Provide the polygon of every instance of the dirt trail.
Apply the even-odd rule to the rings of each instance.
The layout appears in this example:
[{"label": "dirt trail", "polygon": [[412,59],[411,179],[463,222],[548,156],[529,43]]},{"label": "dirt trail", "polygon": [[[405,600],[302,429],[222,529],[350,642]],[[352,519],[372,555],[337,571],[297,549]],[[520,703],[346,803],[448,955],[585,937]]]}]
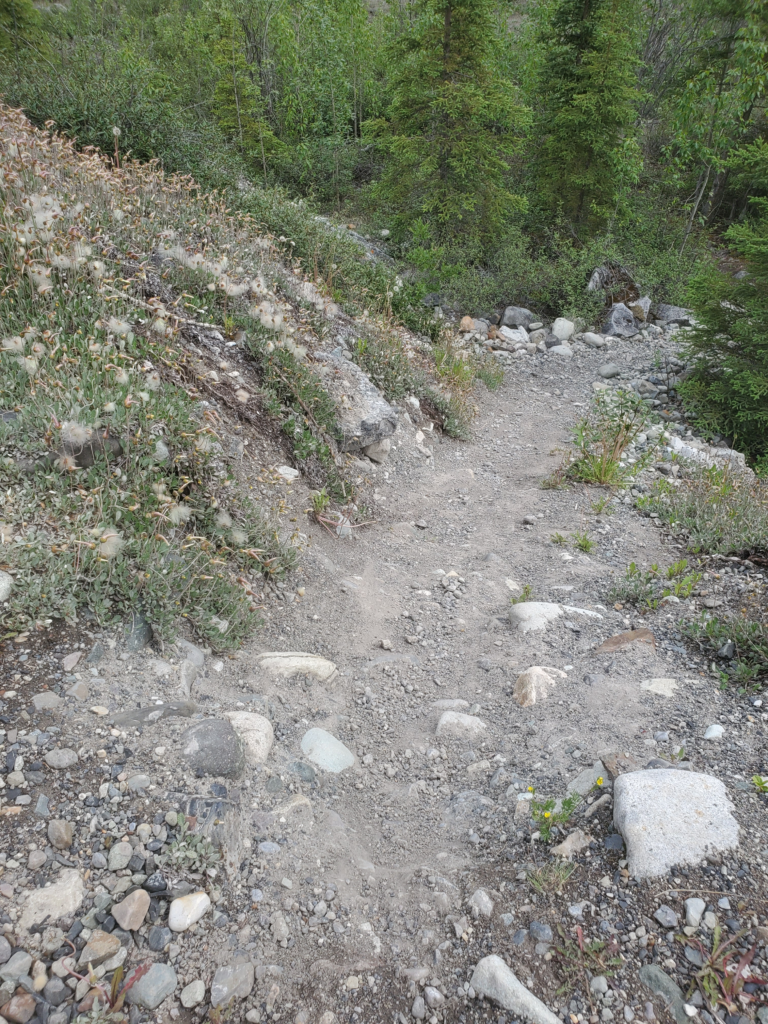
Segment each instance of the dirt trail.
[{"label": "dirt trail", "polygon": [[[326,1009],[348,1021],[485,1020],[491,1004],[472,999],[471,968],[489,952],[501,955],[536,995],[571,1021],[632,1020],[650,997],[636,973],[643,962],[677,966],[681,986],[691,966],[652,918],[660,903],[679,903],[691,892],[731,894],[745,926],[765,925],[762,894],[766,830],[748,778],[763,769],[765,716],[742,697],[721,693],[704,660],[683,643],[676,622],[689,605],[673,603],[646,617],[612,607],[606,595],[629,562],[668,565],[682,553],[653,523],[622,502],[597,516],[598,488],[543,489],[576,418],[589,402],[604,354],[588,350],[569,362],[554,356],[518,360],[499,391],[484,393],[471,442],[425,434],[403,414],[388,463],[358,467],[371,480],[373,524],[342,540],[308,519],[309,491],[303,484],[275,484],[276,496],[306,535],[301,566],[278,600],[265,593],[265,629],[246,650],[228,660],[209,655],[187,694],[176,686],[182,650],[126,651],[122,638],[83,633],[84,650],[95,640],[105,650],[84,675],[90,697],[33,721],[38,729],[61,728],[61,743],[79,752],[81,765],[45,784],[52,816],[75,821],[77,840],[61,862],[94,864],[95,896],[126,891],[139,875],[105,869],[110,846],[126,836],[144,859],[144,875],[161,868],[167,812],[182,810],[226,844],[229,870],[211,880],[214,916],[163,943],[145,924],[135,933],[129,964],[147,957],[173,964],[179,989],[228,965],[246,972],[246,998],[233,1004],[235,1018],[320,1021]],[[738,858],[638,886],[629,876],[612,819],[611,780],[656,758],[714,774],[726,781],[743,829]],[[197,769],[183,754],[190,713],[206,719],[243,711],[271,719],[275,741],[268,759],[233,779]],[[556,996],[565,976],[551,941],[577,924],[624,959],[606,994],[589,992],[580,973]],[[531,786],[538,800],[561,800],[574,780],[584,799],[557,841],[577,827],[588,834],[570,875],[557,867],[529,815]],[[339,671],[324,681],[309,673],[276,680],[259,663],[264,651],[305,652],[331,660]],[[567,606],[545,630],[520,632],[509,622],[510,600],[524,590],[531,598]],[[310,729],[323,729],[345,745],[354,762],[338,773],[320,770],[302,743]],[[517,675],[535,664],[566,673],[544,699],[522,708],[512,696]],[[138,705],[190,697],[198,706],[155,721],[118,718]],[[45,848],[45,819],[15,825],[7,850],[20,862],[30,841]],[[609,357],[627,370],[651,363],[653,346],[620,341]],[[656,640],[604,654],[595,649],[616,633],[642,626],[650,627]],[[170,899],[184,890],[185,873],[165,864],[169,889],[155,897],[157,928]],[[88,706],[96,699],[117,728],[100,728]],[[720,720],[727,726],[722,742],[704,741],[705,728]],[[649,680],[675,680],[669,697],[642,687]],[[586,532],[597,545],[588,555],[577,550],[572,535]],[[436,732],[446,709],[469,717],[456,719]],[[21,897],[30,878],[8,873]],[[173,1018],[180,1010],[173,1001],[163,1004]],[[204,1014],[209,996],[188,1014]],[[593,962],[592,974],[611,972]]]}]

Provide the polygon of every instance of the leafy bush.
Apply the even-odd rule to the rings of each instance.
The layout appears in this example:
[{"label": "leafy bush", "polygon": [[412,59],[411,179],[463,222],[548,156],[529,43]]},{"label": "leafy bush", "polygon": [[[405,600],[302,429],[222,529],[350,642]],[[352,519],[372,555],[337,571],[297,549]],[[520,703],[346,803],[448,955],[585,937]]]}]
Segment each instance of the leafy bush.
[{"label": "leafy bush", "polygon": [[687,338],[687,349],[692,362],[690,375],[679,387],[685,402],[701,423],[728,436],[736,447],[748,454],[759,470],[768,473],[768,199],[752,201],[758,215],[753,222],[732,226],[726,236],[746,264],[747,273],[738,277],[711,269],[697,277],[691,287],[691,300],[699,324]]},{"label": "leafy bush", "polygon": [[624,461],[625,452],[637,440],[650,419],[648,406],[633,392],[607,390],[598,393],[593,400],[589,413],[577,422],[572,432],[573,451],[567,458],[567,475],[572,479],[583,482],[612,486],[622,485],[637,473],[652,456],[652,448],[632,464]]}]

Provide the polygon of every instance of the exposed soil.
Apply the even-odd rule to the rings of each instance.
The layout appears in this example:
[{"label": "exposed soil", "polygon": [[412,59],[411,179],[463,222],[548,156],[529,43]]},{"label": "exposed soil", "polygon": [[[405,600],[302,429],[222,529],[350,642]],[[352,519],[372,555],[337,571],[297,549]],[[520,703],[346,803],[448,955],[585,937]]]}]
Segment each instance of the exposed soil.
[{"label": "exposed soil", "polygon": [[[257,963],[257,986],[232,1014],[318,1021],[325,1009],[348,1021],[408,1021],[424,982],[442,991],[445,1003],[425,1010],[429,1020],[482,1020],[505,1016],[464,989],[476,961],[494,951],[561,1017],[594,1022],[645,1015],[648,1000],[661,1020],[669,1012],[637,979],[642,962],[659,964],[687,992],[696,966],[653,914],[664,903],[684,918],[683,899],[700,894],[728,930],[746,930],[760,943],[754,965],[765,974],[767,832],[765,805],[749,780],[765,770],[766,718],[758,695],[722,691],[704,656],[683,640],[677,622],[701,596],[642,615],[609,603],[611,584],[629,563],[669,565],[684,555],[680,546],[626,503],[598,516],[591,506],[606,493],[599,488],[543,489],[576,418],[589,401],[604,353],[587,350],[568,362],[551,355],[518,359],[498,392],[483,392],[472,442],[457,442],[435,432],[416,442],[416,427],[404,414],[387,464],[356,466],[368,483],[375,522],[343,540],[308,517],[309,488],[261,471],[258,485],[289,530],[303,533],[301,565],[285,586],[263,588],[264,630],[246,650],[222,661],[210,653],[190,696],[206,716],[240,709],[266,714],[276,731],[269,760],[237,781],[196,778],[181,761],[179,735],[190,723],[181,716],[110,733],[110,716],[154,701],[180,699],[154,662],[182,658],[175,650],[126,652],[124,637],[80,627],[7,641],[0,651],[3,729],[42,729],[83,754],[66,778],[42,765],[22,814],[1,818],[2,847],[19,866],[6,869],[0,914],[33,882],[22,866],[30,842],[46,847],[45,821],[32,813],[39,793],[48,794],[53,815],[79,822],[75,843],[62,860],[89,866],[93,854],[147,821],[162,829],[167,809],[184,809],[228,842],[227,863],[212,882],[218,917],[179,937],[166,953],[131,948],[130,963],[171,957],[181,983],[210,978],[217,965],[242,957]],[[726,782],[742,830],[739,854],[643,884],[629,878],[620,837],[613,833],[611,778],[656,759],[714,775]],[[518,794],[563,798],[568,782],[600,760],[603,783],[591,790],[555,843],[578,826],[593,839],[574,859],[571,877],[552,873],[553,860]],[[273,681],[255,662],[263,651],[304,651],[333,660],[339,673],[327,684],[310,677]],[[513,632],[508,617],[510,600],[528,584],[534,598],[597,612],[600,618],[566,614],[541,632]],[[353,751],[355,764],[338,775],[313,770],[300,748],[308,728],[325,728]],[[592,994],[582,968],[569,976],[555,947],[574,949],[578,927],[586,940],[599,939],[609,995]],[[479,741],[450,743],[435,734],[440,700],[456,699],[488,726]],[[516,676],[531,665],[554,666],[568,674],[544,700],[524,709],[511,696]],[[36,712],[30,698],[46,687],[66,687],[78,676],[90,686],[87,701],[70,698],[53,712]],[[112,803],[97,797],[103,781],[122,782],[139,772],[151,776],[151,788]],[[626,368],[649,364],[653,346],[623,342],[612,345],[608,358]],[[616,633],[644,626],[656,640],[601,654],[595,649]],[[57,667],[63,654],[100,642],[104,656],[67,674]],[[280,437],[262,437],[257,450],[265,471],[286,459]],[[585,531],[598,545],[589,555],[550,539]],[[702,560],[703,590],[720,587],[720,564]],[[643,680],[675,679],[672,697],[642,689]],[[493,905],[489,918],[468,900],[482,887]],[[552,929],[552,944],[526,931],[532,921]],[[274,922],[282,913],[290,936],[276,943]],[[702,739],[712,723],[725,725],[721,741]],[[335,917],[317,917],[313,908],[321,900]],[[110,713],[100,719],[88,709],[97,704]]]}]

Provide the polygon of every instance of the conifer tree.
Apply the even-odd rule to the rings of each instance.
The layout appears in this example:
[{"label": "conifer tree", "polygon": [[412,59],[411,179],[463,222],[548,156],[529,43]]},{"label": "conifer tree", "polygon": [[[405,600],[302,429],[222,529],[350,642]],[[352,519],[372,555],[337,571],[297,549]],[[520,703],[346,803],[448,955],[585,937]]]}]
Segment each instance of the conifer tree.
[{"label": "conifer tree", "polygon": [[516,103],[514,86],[499,74],[494,59],[498,42],[494,0],[415,0],[413,25],[392,45],[391,57],[393,66],[392,99],[387,117],[367,126],[385,141],[389,162],[375,193],[397,212],[396,221],[402,230],[416,219],[436,242],[455,234],[484,238],[502,223],[506,213],[521,202],[508,188],[510,160],[518,142],[526,111]]},{"label": "conifer tree", "polygon": [[579,234],[600,228],[614,215],[624,190],[637,179],[640,167],[640,152],[635,129],[636,108],[639,101],[637,43],[638,10],[631,0],[558,0],[548,22],[542,26],[540,41],[544,55],[538,90],[541,103],[535,135],[538,157],[534,164],[536,189],[542,206],[549,216],[562,215]]}]

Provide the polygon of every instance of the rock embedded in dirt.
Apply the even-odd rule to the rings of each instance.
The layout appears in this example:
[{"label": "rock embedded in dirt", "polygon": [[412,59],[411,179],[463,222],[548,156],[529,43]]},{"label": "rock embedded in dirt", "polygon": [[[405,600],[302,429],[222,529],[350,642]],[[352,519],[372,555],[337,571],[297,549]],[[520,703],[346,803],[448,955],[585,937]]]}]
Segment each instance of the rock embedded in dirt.
[{"label": "rock embedded in dirt", "polygon": [[704,900],[698,897],[692,897],[685,900],[685,921],[687,926],[695,928],[699,927],[706,909],[706,904]]},{"label": "rock embedded in dirt", "polygon": [[474,970],[469,984],[477,994],[492,1000],[514,1015],[523,1017],[535,1024],[561,1024],[558,1017],[540,1000],[525,987],[501,958],[495,955],[490,955],[480,960]]},{"label": "rock embedded in dirt", "polygon": [[219,967],[214,976],[211,985],[210,999],[212,1007],[226,1006],[234,999],[245,999],[250,995],[254,984],[254,965],[248,961]]},{"label": "rock embedded in dirt", "polygon": [[487,733],[487,724],[477,717],[455,711],[444,711],[437,724],[436,733],[438,737],[467,742],[476,742],[484,738]]},{"label": "rock embedded in dirt", "polygon": [[335,400],[337,425],[341,437],[340,451],[358,451],[395,433],[398,422],[397,413],[361,369],[353,361],[335,353],[319,353],[315,354],[315,368],[326,389]]},{"label": "rock embedded in dirt", "polygon": [[65,770],[74,766],[78,761],[77,753],[73,750],[68,748],[54,748],[46,753],[44,759],[47,765],[56,770]]},{"label": "rock embedded in dirt", "polygon": [[90,965],[96,967],[112,957],[122,948],[118,936],[96,928],[91,934],[85,946],[81,951],[78,963],[81,968]]},{"label": "rock embedded in dirt", "polygon": [[47,830],[48,838],[51,844],[55,849],[62,850],[69,849],[72,845],[74,837],[74,832],[72,823],[59,819],[54,819],[49,822]]},{"label": "rock embedded in dirt", "polygon": [[191,1009],[197,1006],[204,1000],[206,991],[205,984],[201,979],[196,979],[185,986],[180,995],[180,1001],[183,1007],[187,1009]]},{"label": "rock embedded in dirt", "polygon": [[598,370],[600,376],[605,379],[609,379],[617,377],[621,371],[619,366],[616,363],[610,362],[601,365]]},{"label": "rock embedded in dirt", "polygon": [[[177,977],[173,968],[169,964],[153,963],[146,974],[141,977],[129,989],[126,998],[127,1003],[149,1010],[154,1010],[169,996],[174,992],[177,986]],[[126,980],[130,980],[130,974]]]},{"label": "rock embedded in dirt", "polygon": [[10,957],[7,961],[0,969],[0,981],[6,981],[17,982],[20,977],[29,975],[32,965],[32,958],[30,954],[20,949]]},{"label": "rock embedded in dirt", "polygon": [[28,932],[36,925],[46,925],[56,921],[60,918],[73,915],[80,906],[85,895],[85,889],[83,879],[79,871],[75,869],[63,869],[59,874],[56,882],[46,887],[33,890],[26,899],[18,925],[17,930],[22,933]]},{"label": "rock embedded in dirt", "polygon": [[115,844],[110,848],[108,858],[108,869],[114,872],[125,869],[128,865],[133,855],[133,848],[129,842],[124,841]]},{"label": "rock embedded in dirt", "polygon": [[4,571],[0,571],[0,603],[7,601],[11,593],[13,585],[13,577],[8,573]]},{"label": "rock embedded in dirt", "polygon": [[566,613],[570,616],[598,619],[602,619],[602,614],[587,609],[545,602],[521,602],[511,606],[508,614],[511,625],[522,632],[545,629],[552,622]]},{"label": "rock embedded in dirt", "polygon": [[242,774],[245,764],[245,745],[229,720],[211,718],[197,722],[185,730],[181,737],[181,757],[195,771],[214,777],[235,778]]},{"label": "rock embedded in dirt", "polygon": [[132,727],[139,726],[145,723],[153,723],[165,718],[176,717],[191,717],[199,711],[199,707],[193,701],[182,700],[125,711],[114,715],[112,721],[115,726]]},{"label": "rock embedded in dirt", "polygon": [[173,932],[183,932],[202,918],[211,906],[211,900],[207,893],[199,891],[174,899],[171,903],[169,911],[168,926]]},{"label": "rock embedded in dirt", "polygon": [[325,730],[318,728],[312,728],[305,733],[301,741],[301,749],[308,759],[323,770],[338,774],[354,764],[354,755],[341,741]]},{"label": "rock embedded in dirt", "polygon": [[567,785],[567,792],[577,794],[585,798],[597,785],[599,779],[605,778],[606,770],[602,761],[598,760],[590,767],[583,770],[573,779]]},{"label": "rock embedded in dirt", "polygon": [[654,912],[654,918],[663,928],[670,929],[674,929],[678,927],[679,921],[678,915],[667,905],[663,904]]},{"label": "rock embedded in dirt", "polygon": [[566,358],[571,358],[573,355],[573,350],[569,345],[563,344],[551,346],[548,350],[550,354]]},{"label": "rock embedded in dirt", "polygon": [[494,905],[492,899],[484,889],[477,889],[469,899],[469,905],[478,916],[490,918],[492,914]]},{"label": "rock embedded in dirt", "polygon": [[732,813],[732,805],[722,781],[708,775],[667,769],[649,771],[636,771],[620,775],[614,782],[614,824],[625,839],[630,873],[637,878],[652,878],[665,874],[674,865],[700,864],[707,855],[723,853],[738,847],[739,827]]},{"label": "rock embedded in dirt", "polygon": [[57,694],[51,691],[44,691],[44,692],[34,695],[32,699],[32,703],[36,711],[55,710],[61,706],[62,700]]},{"label": "rock embedded in dirt", "polygon": [[528,707],[546,698],[549,691],[555,687],[557,679],[567,679],[567,674],[561,670],[548,666],[532,666],[517,677],[514,688],[514,698],[521,707]]},{"label": "rock embedded in dirt", "polygon": [[566,837],[564,841],[552,848],[552,853],[557,856],[567,859],[571,859],[588,847],[593,840],[591,836],[580,829],[576,829]]},{"label": "rock embedded in dirt", "polygon": [[230,721],[235,730],[242,739],[245,745],[245,752],[247,763],[255,766],[263,763],[267,760],[274,742],[274,731],[271,722],[265,717],[259,714],[249,712],[235,711],[225,713],[225,717]]},{"label": "rock embedded in dirt", "polygon": [[676,1024],[688,1024],[689,1018],[685,1010],[685,1002],[682,992],[672,979],[667,975],[656,964],[645,964],[640,969],[638,973],[640,980],[649,990],[663,999],[667,1008],[675,1019]]},{"label": "rock embedded in dirt", "polygon": [[582,334],[582,341],[588,346],[594,348],[603,348],[608,344],[602,335],[592,332],[586,332]]},{"label": "rock embedded in dirt", "polygon": [[136,931],[143,923],[150,906],[150,897],[148,892],[143,889],[138,889],[126,896],[124,900],[112,906],[111,913],[120,927],[126,931]]},{"label": "rock embedded in dirt", "polygon": [[703,738],[712,741],[722,739],[725,730],[723,726],[716,723],[708,727],[705,732]]},{"label": "rock embedded in dirt", "polygon": [[[290,678],[296,675],[310,675],[323,682],[331,682],[337,674],[337,669],[334,663],[323,657],[302,652],[266,652],[259,655],[256,660],[257,667],[268,674],[273,678]],[[250,684],[252,689],[256,688],[255,681]]]},{"label": "rock embedded in dirt", "polygon": [[364,453],[369,459],[375,463],[380,464],[387,461],[391,450],[391,441],[388,437],[384,439],[367,446],[363,449]]}]

